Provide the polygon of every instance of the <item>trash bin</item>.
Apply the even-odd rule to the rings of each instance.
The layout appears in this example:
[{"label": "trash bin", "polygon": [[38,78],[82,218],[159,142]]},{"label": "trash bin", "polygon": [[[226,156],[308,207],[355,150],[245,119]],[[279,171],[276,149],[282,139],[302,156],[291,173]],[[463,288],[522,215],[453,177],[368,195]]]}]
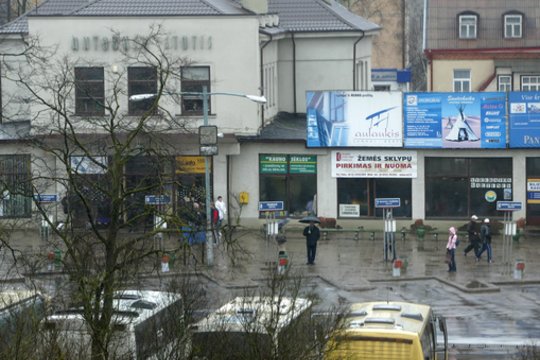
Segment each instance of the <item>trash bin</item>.
[{"label": "trash bin", "polygon": [[525,264],[524,260],[520,259],[516,259],[514,270],[514,279],[519,280],[523,279],[524,274]]},{"label": "trash bin", "polygon": [[403,261],[400,259],[395,259],[393,263],[393,276],[395,277],[399,277],[401,274],[401,269],[403,265]]}]

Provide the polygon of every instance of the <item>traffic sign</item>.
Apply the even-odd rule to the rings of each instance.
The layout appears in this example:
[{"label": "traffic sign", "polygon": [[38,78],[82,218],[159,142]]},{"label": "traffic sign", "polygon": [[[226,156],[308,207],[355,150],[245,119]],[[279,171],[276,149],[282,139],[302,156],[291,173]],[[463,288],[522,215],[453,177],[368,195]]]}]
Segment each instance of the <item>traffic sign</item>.
[{"label": "traffic sign", "polygon": [[497,211],[517,211],[522,209],[522,204],[521,202],[509,201],[497,201],[496,206]]},{"label": "traffic sign", "polygon": [[393,208],[400,207],[400,198],[376,198],[375,201],[375,207],[378,208]]},{"label": "traffic sign", "polygon": [[166,195],[146,195],[145,198],[145,204],[148,205],[158,205],[169,204],[170,202],[170,197]]},{"label": "traffic sign", "polygon": [[284,201],[260,201],[259,204],[259,211],[280,211],[284,210]]}]

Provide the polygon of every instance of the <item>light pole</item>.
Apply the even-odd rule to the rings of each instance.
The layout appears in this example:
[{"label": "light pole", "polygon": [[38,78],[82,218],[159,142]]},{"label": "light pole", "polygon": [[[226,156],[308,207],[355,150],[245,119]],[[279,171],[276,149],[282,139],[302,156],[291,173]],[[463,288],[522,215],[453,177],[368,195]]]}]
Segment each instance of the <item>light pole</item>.
[{"label": "light pole", "polygon": [[[201,127],[199,127],[199,132],[200,154],[205,156],[205,196],[206,218],[206,235],[207,265],[212,267],[214,261],[212,229],[211,208],[210,169],[210,164],[209,157],[217,154],[217,126],[213,139],[209,139],[202,140],[202,136]],[[221,95],[241,97],[248,99],[259,104],[265,104],[267,100],[264,96],[250,95],[226,92],[208,92],[206,86],[202,86],[202,92],[183,92],[173,93],[176,95],[193,95],[202,97],[203,103],[203,127],[209,128],[208,111],[208,103],[210,95]],[[136,94],[129,97],[129,101],[140,101],[148,99],[155,98],[158,94]],[[209,134],[207,131],[205,134]]]}]

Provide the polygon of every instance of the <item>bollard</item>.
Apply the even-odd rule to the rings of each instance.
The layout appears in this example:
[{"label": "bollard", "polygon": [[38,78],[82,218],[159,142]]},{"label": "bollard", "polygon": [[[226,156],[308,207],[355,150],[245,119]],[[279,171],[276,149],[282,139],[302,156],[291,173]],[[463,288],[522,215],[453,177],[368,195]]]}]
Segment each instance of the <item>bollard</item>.
[{"label": "bollard", "polygon": [[56,249],[54,252],[54,262],[55,268],[60,268],[62,264],[62,252],[60,249]]},{"label": "bollard", "polygon": [[286,272],[288,265],[288,255],[286,251],[279,251],[278,256],[278,274],[282,275],[283,274]]},{"label": "bollard", "polygon": [[52,271],[54,268],[55,253],[53,251],[49,251],[49,253],[47,255],[48,263],[47,267],[48,271]]},{"label": "bollard", "polygon": [[515,263],[514,274],[514,279],[519,280],[523,279],[525,264],[524,260],[520,259],[517,259]]},{"label": "bollard", "polygon": [[164,254],[162,257],[161,262],[161,271],[165,273],[165,272],[169,272],[169,262],[170,258],[168,254]]},{"label": "bollard", "polygon": [[399,277],[401,274],[401,270],[403,263],[401,259],[395,259],[393,263],[393,276],[395,277]]}]

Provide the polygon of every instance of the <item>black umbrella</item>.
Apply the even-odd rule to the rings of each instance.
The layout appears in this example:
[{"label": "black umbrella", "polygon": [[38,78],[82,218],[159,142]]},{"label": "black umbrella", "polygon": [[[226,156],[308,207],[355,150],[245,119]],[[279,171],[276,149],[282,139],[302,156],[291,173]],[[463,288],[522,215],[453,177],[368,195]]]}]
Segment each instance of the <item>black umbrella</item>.
[{"label": "black umbrella", "polygon": [[300,223],[312,223],[310,222],[320,223],[320,219],[315,216],[309,215],[311,216],[307,216],[299,220]]}]

